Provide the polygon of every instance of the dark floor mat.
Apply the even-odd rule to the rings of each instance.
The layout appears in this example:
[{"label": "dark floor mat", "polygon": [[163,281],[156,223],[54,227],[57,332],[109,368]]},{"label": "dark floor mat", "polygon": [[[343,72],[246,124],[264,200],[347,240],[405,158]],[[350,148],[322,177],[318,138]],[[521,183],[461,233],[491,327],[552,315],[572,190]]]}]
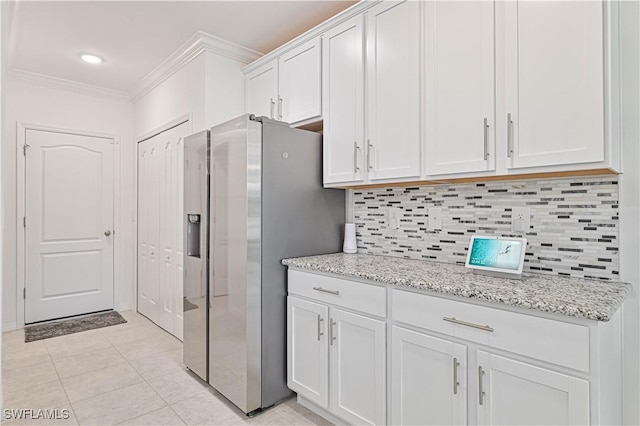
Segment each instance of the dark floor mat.
[{"label": "dark floor mat", "polygon": [[122,324],[127,322],[118,312],[110,311],[85,316],[77,318],[71,318],[42,324],[38,324],[25,327],[25,342],[30,342],[50,338],[71,334],[94,329],[102,328],[114,325]]}]

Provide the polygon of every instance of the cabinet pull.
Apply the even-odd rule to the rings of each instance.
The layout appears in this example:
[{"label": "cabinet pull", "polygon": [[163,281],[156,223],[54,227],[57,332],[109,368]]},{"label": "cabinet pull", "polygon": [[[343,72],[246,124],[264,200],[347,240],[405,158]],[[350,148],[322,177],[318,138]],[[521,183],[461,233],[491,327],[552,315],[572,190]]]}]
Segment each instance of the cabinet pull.
[{"label": "cabinet pull", "polygon": [[325,334],[321,331],[321,324],[324,319],[319,315],[317,315],[317,340],[319,341],[321,340],[321,336]]},{"label": "cabinet pull", "polygon": [[484,403],[484,398],[485,394],[484,389],[484,377],[485,373],[481,365],[478,368],[478,389],[479,405],[483,405]]},{"label": "cabinet pull", "polygon": [[282,120],[283,116],[282,114],[283,106],[283,99],[280,97],[278,97],[278,119],[281,120]]},{"label": "cabinet pull", "polygon": [[460,364],[456,358],[454,356],[453,361],[453,394],[457,396],[459,383],[458,378],[458,368]]},{"label": "cabinet pull", "polygon": [[275,103],[273,99],[274,98],[270,98],[270,118],[273,119],[274,117],[274,111]]},{"label": "cabinet pull", "polygon": [[371,140],[367,140],[367,158],[368,170],[373,170],[372,159],[372,154],[371,154],[374,147],[373,146],[370,141]]},{"label": "cabinet pull", "polygon": [[494,332],[494,329],[488,325],[480,325],[460,320],[459,320],[454,317],[443,317],[443,320],[449,322],[455,323],[457,324],[466,326],[479,329],[490,332]]},{"label": "cabinet pull", "polygon": [[355,142],[354,140],[354,173],[357,173],[360,169],[358,165],[358,152],[360,148],[359,147],[356,140]]},{"label": "cabinet pull", "polygon": [[512,139],[513,121],[512,123],[511,113],[508,113],[507,116],[507,158],[511,158],[513,152]]},{"label": "cabinet pull", "polygon": [[335,295],[339,295],[339,291],[328,290],[321,287],[313,287],[313,291],[314,290],[321,292],[327,293]]},{"label": "cabinet pull", "polygon": [[484,158],[485,162],[487,160],[489,155],[488,148],[488,128],[489,128],[488,124],[488,120],[485,116],[483,124],[483,130],[484,150]]},{"label": "cabinet pull", "polygon": [[336,339],[334,329],[333,327],[337,324],[336,323],[333,319],[330,319],[329,336],[330,341],[330,345],[333,346],[333,343]]}]

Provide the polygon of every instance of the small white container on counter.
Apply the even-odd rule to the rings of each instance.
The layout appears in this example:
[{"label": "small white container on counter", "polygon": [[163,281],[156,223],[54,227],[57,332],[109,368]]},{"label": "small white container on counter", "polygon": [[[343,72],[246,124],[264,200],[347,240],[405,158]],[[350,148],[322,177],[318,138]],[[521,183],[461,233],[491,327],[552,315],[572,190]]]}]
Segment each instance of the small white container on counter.
[{"label": "small white container on counter", "polygon": [[343,250],[344,253],[351,254],[357,253],[356,231],[356,227],[354,223],[345,223],[345,228]]}]

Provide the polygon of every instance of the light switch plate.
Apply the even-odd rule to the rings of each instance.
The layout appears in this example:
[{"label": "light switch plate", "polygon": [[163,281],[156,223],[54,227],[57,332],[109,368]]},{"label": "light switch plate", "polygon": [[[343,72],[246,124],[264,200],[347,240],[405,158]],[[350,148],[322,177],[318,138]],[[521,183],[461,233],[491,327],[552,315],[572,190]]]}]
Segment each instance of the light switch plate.
[{"label": "light switch plate", "polygon": [[525,234],[529,232],[530,226],[530,220],[531,212],[529,207],[513,207],[512,210],[512,232],[519,234]]},{"label": "light switch plate", "polygon": [[442,230],[443,226],[442,214],[443,214],[441,207],[433,207],[428,209],[428,219],[427,230]]}]

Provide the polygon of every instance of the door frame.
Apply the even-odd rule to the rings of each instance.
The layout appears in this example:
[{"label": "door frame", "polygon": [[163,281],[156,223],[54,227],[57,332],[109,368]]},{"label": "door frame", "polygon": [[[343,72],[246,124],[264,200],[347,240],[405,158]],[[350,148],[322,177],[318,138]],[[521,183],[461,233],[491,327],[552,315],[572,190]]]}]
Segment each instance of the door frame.
[{"label": "door frame", "polygon": [[122,222],[121,212],[121,175],[120,171],[121,163],[120,158],[121,152],[120,137],[116,135],[77,129],[64,128],[36,123],[18,121],[16,129],[16,147],[17,163],[16,184],[17,190],[16,221],[17,246],[16,250],[17,266],[16,295],[16,313],[17,320],[16,329],[22,329],[25,325],[25,307],[26,301],[23,297],[26,286],[25,278],[26,274],[26,249],[25,245],[26,229],[23,225],[23,219],[26,214],[26,156],[21,152],[26,142],[26,130],[33,130],[101,138],[112,140],[114,146],[113,161],[113,192],[114,196],[113,209],[114,216],[113,275],[113,306],[116,311],[119,307],[117,302],[124,290],[117,283],[122,283],[126,281],[120,279],[121,270],[122,240],[119,236]]},{"label": "door frame", "polygon": [[132,302],[131,309],[138,314],[138,246],[139,224],[138,217],[139,211],[138,207],[139,177],[139,166],[138,162],[139,156],[139,143],[186,122],[188,122],[189,134],[193,134],[193,114],[189,112],[152,129],[152,130],[135,137],[135,166],[134,205],[134,214],[133,212],[134,228],[133,242],[135,249],[134,248],[133,271],[133,287]]}]

